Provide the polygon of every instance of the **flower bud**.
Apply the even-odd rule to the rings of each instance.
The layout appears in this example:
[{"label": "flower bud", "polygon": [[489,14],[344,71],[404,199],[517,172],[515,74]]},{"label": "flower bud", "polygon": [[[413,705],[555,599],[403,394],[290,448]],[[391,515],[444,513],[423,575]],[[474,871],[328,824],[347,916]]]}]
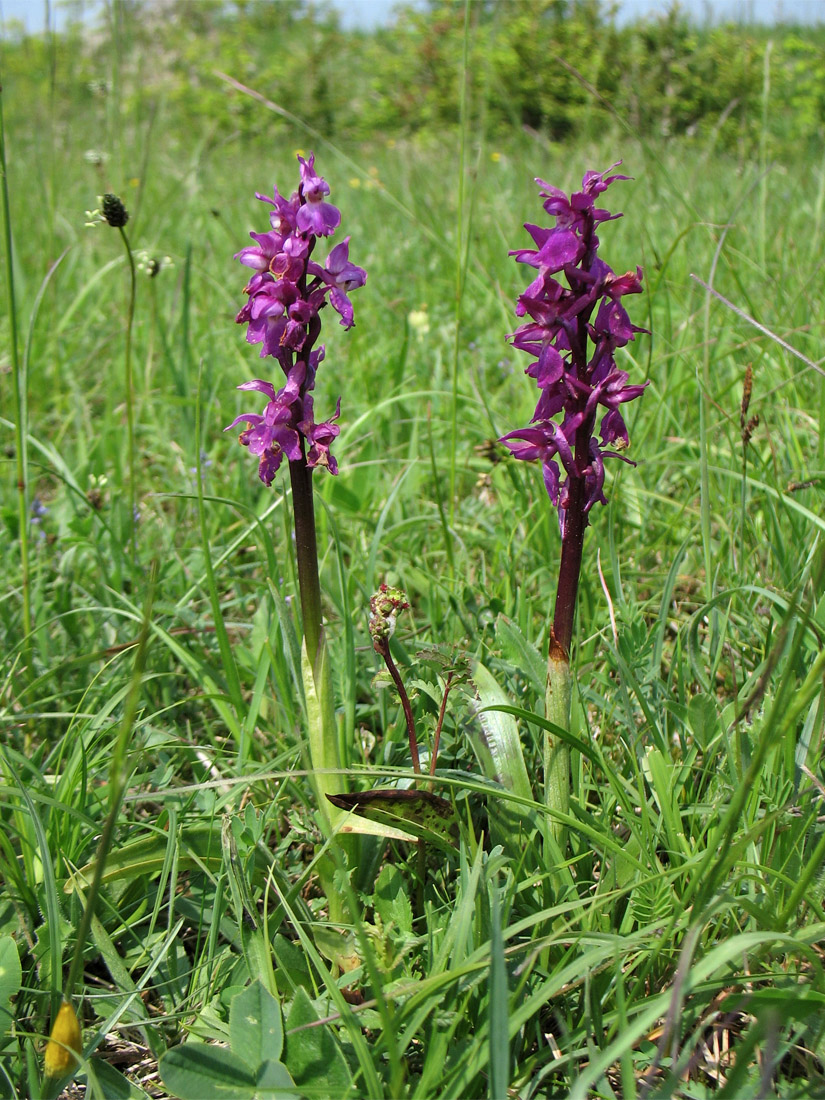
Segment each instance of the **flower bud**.
[{"label": "flower bud", "polygon": [[54,1021],[44,1055],[44,1065],[46,1076],[50,1078],[61,1078],[75,1069],[78,1061],[75,1055],[80,1053],[82,1049],[81,1030],[77,1016],[70,1000],[63,999]]},{"label": "flower bud", "polygon": [[128,221],[129,216],[121,199],[118,196],[108,193],[102,197],[101,204],[101,212],[104,220],[111,226],[115,228],[121,228],[125,226]]},{"label": "flower bud", "polygon": [[397,613],[410,607],[406,594],[403,590],[383,583],[377,592],[371,597],[370,606],[369,631],[375,643],[387,642],[395,632]]}]

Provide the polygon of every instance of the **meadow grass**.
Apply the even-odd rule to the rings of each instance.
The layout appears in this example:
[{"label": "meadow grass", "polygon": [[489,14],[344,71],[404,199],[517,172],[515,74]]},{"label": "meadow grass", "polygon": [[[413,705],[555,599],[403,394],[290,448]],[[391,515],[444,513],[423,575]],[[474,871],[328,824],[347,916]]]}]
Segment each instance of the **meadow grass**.
[{"label": "meadow grass", "polygon": [[[825,1090],[822,830],[824,386],[818,373],[707,294],[693,272],[808,358],[821,363],[824,164],[750,162],[696,142],[654,147],[627,135],[562,148],[522,134],[493,149],[467,135],[463,186],[455,142],[383,140],[343,151],[262,113],[261,139],[232,141],[186,130],[171,108],[123,119],[117,101],[78,97],[68,130],[32,124],[8,85],[4,97],[17,328],[20,410],[4,405],[2,664],[0,1012],[14,1012],[0,1052],[0,1096],[46,1096],[37,1057],[75,947],[88,875],[113,794],[110,762],[129,702],[151,571],[155,576],[139,708],[129,729],[128,782],[87,943],[80,987],[89,1096],[171,1095],[174,1065],[161,1083],[156,1061],[185,1039],[239,1043],[231,999],[258,980],[283,1006],[284,1060],[302,1095],[388,1097],[810,1096]],[[261,369],[234,320],[245,276],[231,256],[263,222],[253,191],[291,187],[296,149],[314,150],[368,277],[351,334],[330,331],[316,402],[325,416],[342,394],[341,475],[316,478],[321,568],[340,731],[355,788],[410,777],[406,732],[395,695],[373,680],[378,668],[367,631],[368,598],[382,580],[403,584],[412,604],[394,649],[414,694],[420,730],[433,730],[441,672],[415,655],[433,645],[493,672],[479,701],[515,708],[484,715],[470,683],[451,696],[435,788],[461,808],[461,837],[450,851],[365,841],[353,873],[335,872],[351,924],[332,928],[317,884],[319,861],[339,858],[320,833],[306,776],[306,727],[286,478],[265,489],[227,424],[246,406],[233,388]],[[587,537],[578,608],[569,851],[550,866],[537,835],[546,642],[559,554],[558,527],[538,473],[486,445],[528,419],[535,397],[505,339],[525,277],[508,254],[539,214],[534,175],[568,189],[620,157],[634,179],[610,194],[624,218],[603,228],[602,252],[616,272],[643,262],[646,292],[629,306],[633,321],[652,330],[626,350],[631,381],[652,380],[629,422],[635,468],[614,468]],[[123,196],[132,248],[174,261],[139,284],[132,344],[136,470],[131,484],[124,363],[129,268],[116,233],[84,229],[84,212],[105,189]],[[492,720],[517,723],[534,798],[508,792],[484,774],[484,731]],[[26,426],[26,508],[38,503],[22,544],[14,425]],[[744,443],[740,412],[748,367],[752,377],[750,442]],[[282,1083],[260,1080],[248,1095],[285,1095]],[[23,557],[27,557],[30,631],[23,629]],[[130,546],[132,493],[139,514],[134,555]],[[109,153],[102,166],[83,159],[85,148]]]}]

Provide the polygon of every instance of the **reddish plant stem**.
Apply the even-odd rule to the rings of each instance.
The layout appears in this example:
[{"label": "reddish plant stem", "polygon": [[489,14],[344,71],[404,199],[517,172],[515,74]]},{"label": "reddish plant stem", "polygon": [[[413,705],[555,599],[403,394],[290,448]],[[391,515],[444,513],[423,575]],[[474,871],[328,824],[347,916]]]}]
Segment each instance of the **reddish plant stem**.
[{"label": "reddish plant stem", "polygon": [[[561,647],[569,661],[586,523],[585,504],[586,478],[569,475],[568,494],[553,623],[551,630],[551,651],[555,643]],[[571,340],[572,357],[578,379],[585,380],[588,375],[588,361],[587,357],[588,335],[587,326],[593,306],[579,315]],[[575,444],[575,465],[577,470],[585,470],[591,461],[589,449],[595,421],[595,412],[577,428]],[[583,238],[587,250],[582,265],[582,270],[589,270],[596,256],[592,224]],[[586,404],[586,398],[581,398],[582,404]]]},{"label": "reddish plant stem", "polygon": [[405,717],[408,733],[410,751],[414,773],[421,774],[420,760],[411,705],[402,680],[390,653],[388,638],[374,638],[374,649],[382,657],[398,691]]},{"label": "reddish plant stem", "polygon": [[[307,464],[305,439],[300,435],[301,459],[289,461],[300,597],[304,636],[308,657],[313,669],[322,633],[322,612],[312,480],[312,469]],[[309,324],[306,338],[297,356],[298,361],[302,360],[308,364],[311,351],[320,333],[320,318],[316,315]],[[298,282],[303,295],[306,290],[306,272]]]},{"label": "reddish plant stem", "polygon": [[453,676],[453,671],[449,671],[442,700],[434,736],[430,767],[430,776],[434,775],[435,771],[440,741],[441,732],[445,715],[448,696],[451,689]]},{"label": "reddish plant stem", "polygon": [[321,599],[312,485],[312,470],[307,466],[306,459],[302,459],[289,462],[295,532],[299,587],[304,637],[309,661],[314,669],[322,630],[321,615]]}]

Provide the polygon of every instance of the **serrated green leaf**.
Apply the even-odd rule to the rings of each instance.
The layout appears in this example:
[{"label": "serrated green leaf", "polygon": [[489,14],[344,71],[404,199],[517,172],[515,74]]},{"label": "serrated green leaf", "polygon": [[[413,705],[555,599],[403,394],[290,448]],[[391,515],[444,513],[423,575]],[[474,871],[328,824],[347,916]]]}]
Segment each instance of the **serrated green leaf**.
[{"label": "serrated green leaf", "polygon": [[280,1005],[259,980],[255,981],[233,998],[230,1009],[230,1044],[233,1054],[241,1058],[245,1064],[251,1067],[257,1067],[267,1060],[278,1060],[283,1046],[283,1031]]},{"label": "serrated green leaf", "polygon": [[713,698],[703,693],[699,693],[690,700],[687,707],[688,721],[692,732],[697,743],[702,749],[706,749],[718,731],[719,727],[719,721],[717,705]]},{"label": "serrated green leaf", "polygon": [[395,865],[386,862],[375,883],[373,895],[374,906],[384,924],[393,923],[401,933],[412,934],[412,910],[403,876]]}]

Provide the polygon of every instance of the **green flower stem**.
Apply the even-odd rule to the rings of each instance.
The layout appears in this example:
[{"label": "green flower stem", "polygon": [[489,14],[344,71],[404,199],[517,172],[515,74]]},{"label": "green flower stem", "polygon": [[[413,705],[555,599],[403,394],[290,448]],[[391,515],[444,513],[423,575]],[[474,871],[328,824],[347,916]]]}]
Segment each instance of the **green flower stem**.
[{"label": "green flower stem", "polygon": [[[302,675],[307,702],[310,761],[320,820],[324,831],[329,835],[333,832],[336,818],[342,813],[332,806],[326,796],[341,793],[346,787],[341,773],[331,668],[322,621],[320,584],[311,469],[303,458],[289,462],[300,596],[304,637],[304,658]],[[344,900],[334,881],[335,860],[319,861],[319,877],[328,902],[330,921],[341,924],[346,918]]]},{"label": "green flower stem", "polygon": [[[571,689],[571,673],[568,653],[559,643],[554,634],[551,634],[546,690],[546,718],[567,731],[570,727]],[[562,814],[567,814],[569,809],[570,755],[569,746],[549,732],[544,734],[545,805]],[[565,831],[563,823],[555,820],[550,823],[553,835],[562,851]]]},{"label": "green flower stem", "polygon": [[2,174],[2,198],[6,271],[6,288],[15,414],[16,475],[21,568],[22,612],[25,660],[28,673],[32,671],[32,631],[27,492],[27,408],[25,372],[20,362],[14,280],[10,205],[6,164],[4,119],[2,105],[2,87],[0,83],[0,170]]},{"label": "green flower stem", "polygon": [[130,269],[130,285],[125,348],[125,397],[127,413],[128,439],[129,493],[129,523],[131,531],[131,546],[134,565],[137,563],[137,524],[135,512],[136,488],[134,393],[132,361],[132,335],[136,296],[136,269],[131,249],[123,227],[118,227],[125,248]]}]

